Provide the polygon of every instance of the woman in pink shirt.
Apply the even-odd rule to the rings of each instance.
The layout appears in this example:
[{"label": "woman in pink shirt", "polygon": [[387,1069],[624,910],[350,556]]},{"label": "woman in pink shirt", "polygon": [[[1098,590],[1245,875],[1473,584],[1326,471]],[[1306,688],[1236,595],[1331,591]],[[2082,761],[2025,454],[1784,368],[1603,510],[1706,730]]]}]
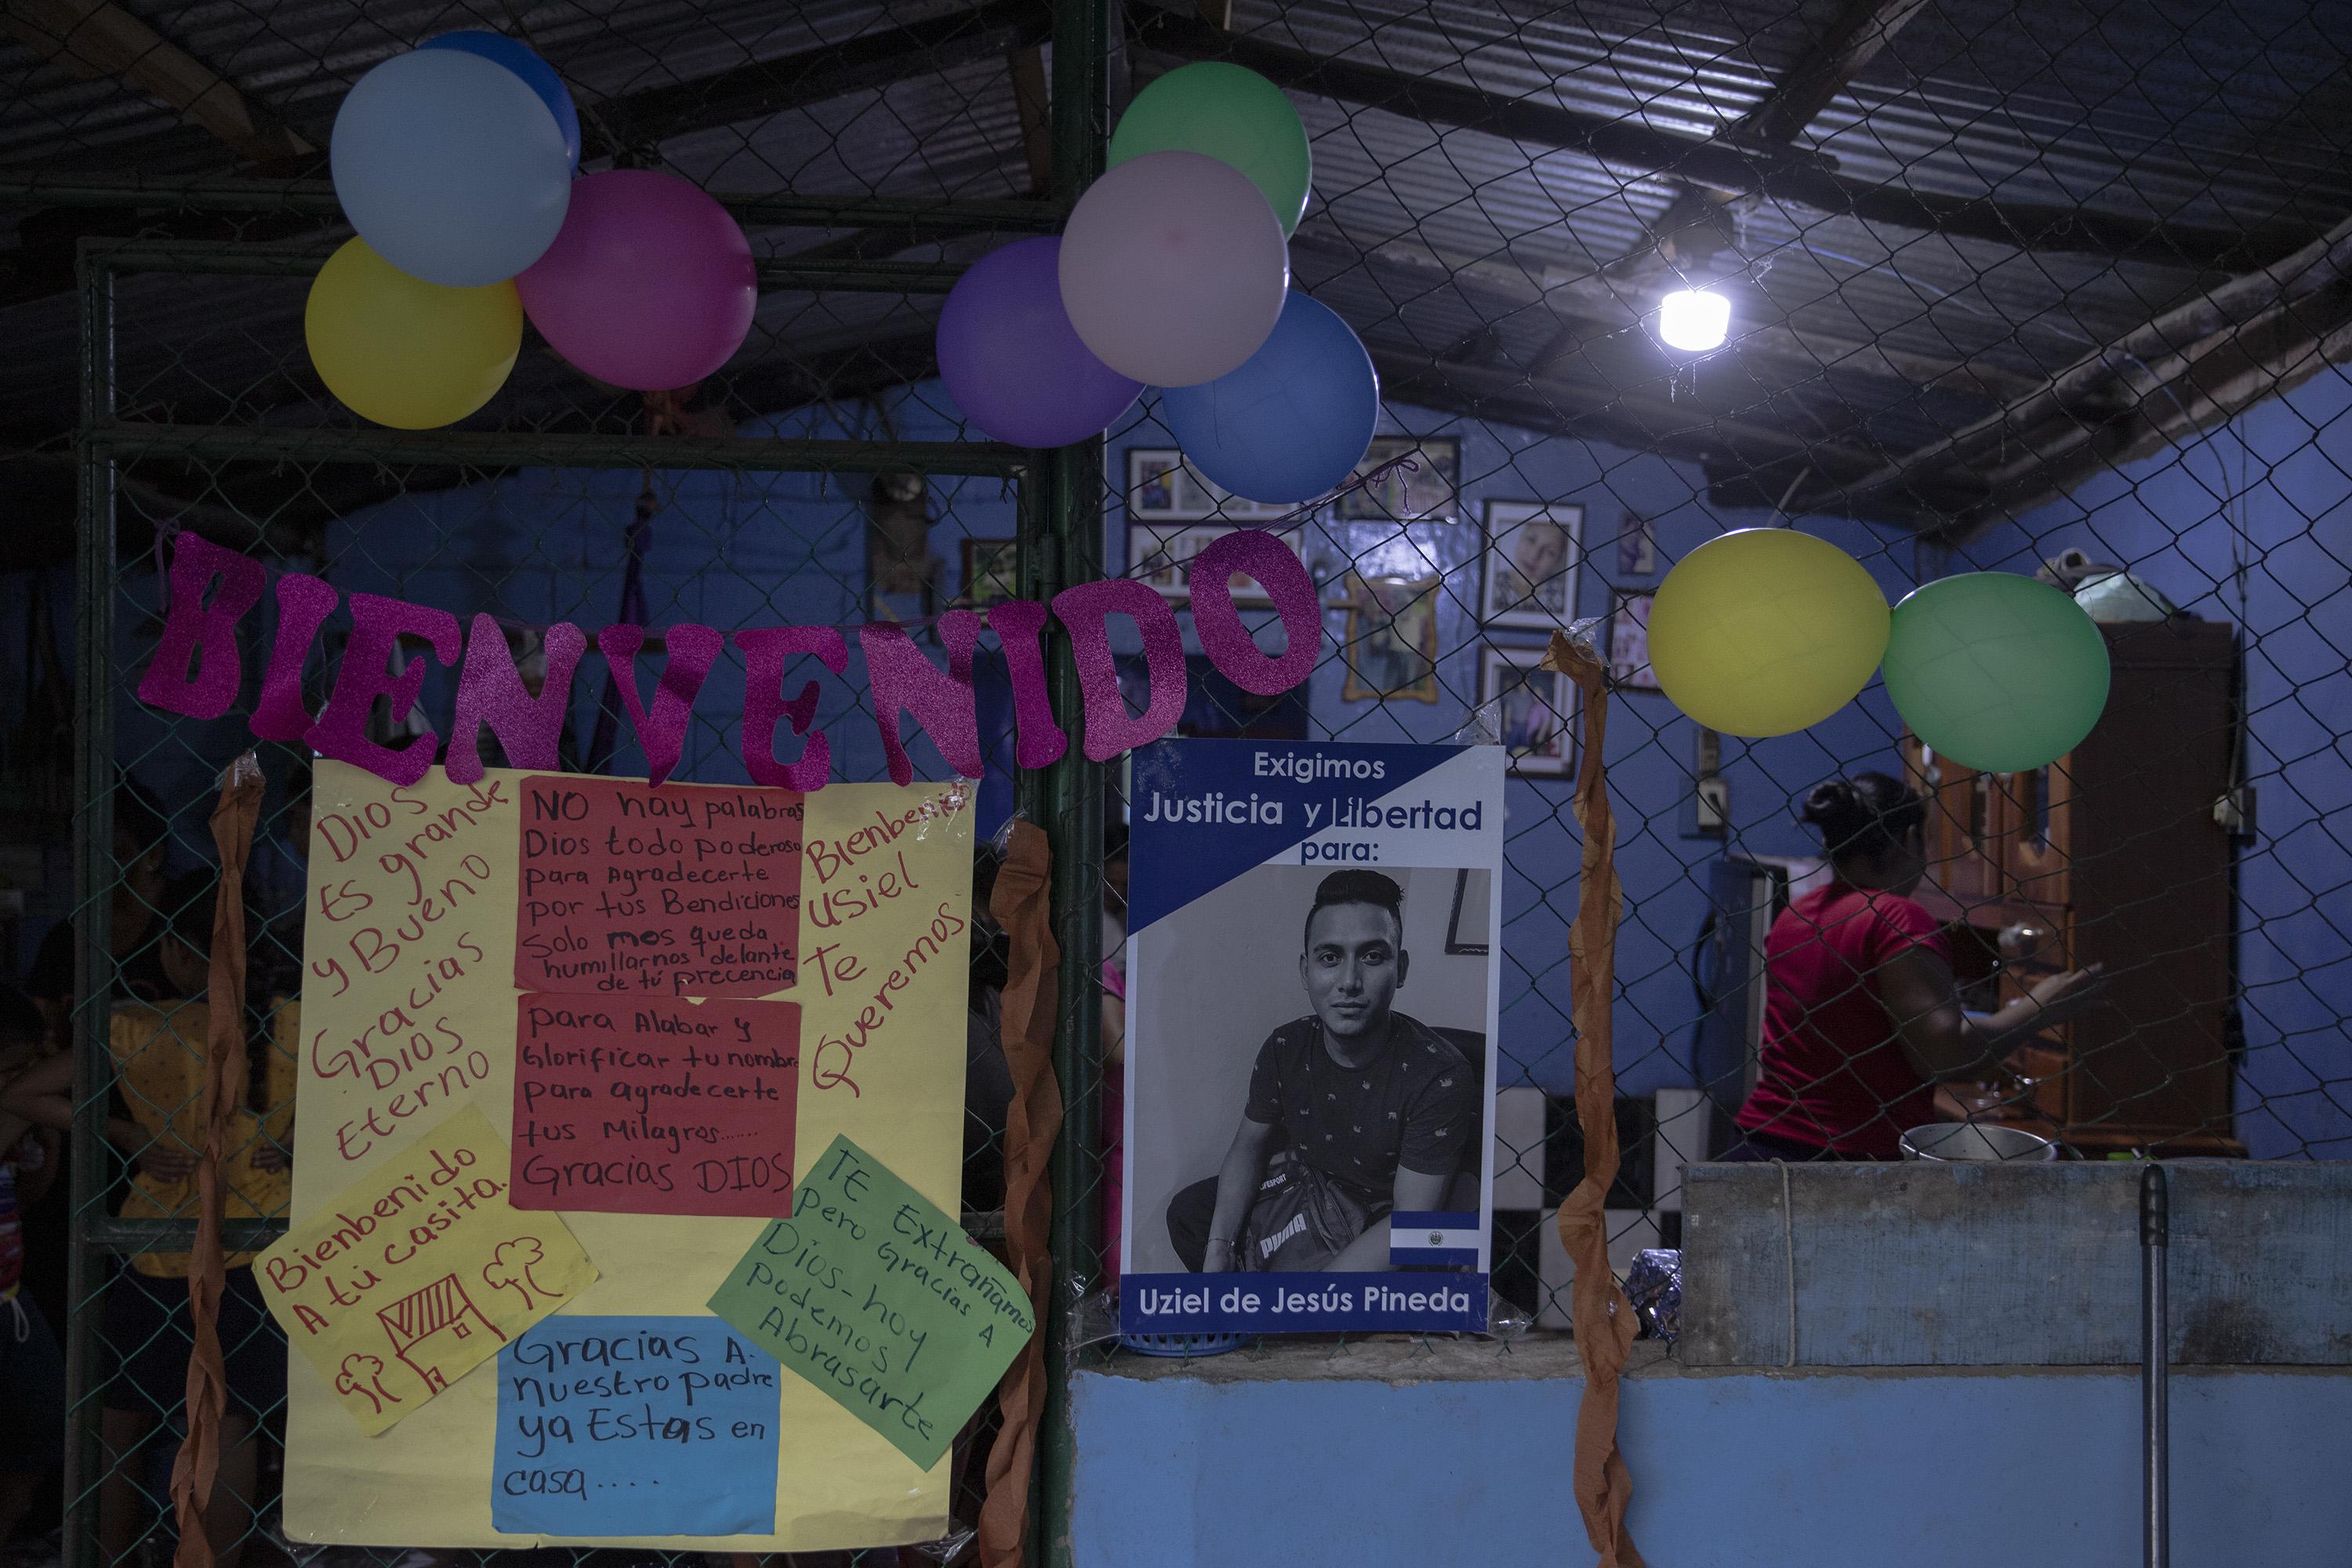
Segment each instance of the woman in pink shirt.
[{"label": "woman in pink shirt", "polygon": [[1773,924],[1766,947],[1767,994],[1758,1081],[1735,1120],[1744,1140],[1727,1158],[1737,1160],[1893,1160],[1904,1130],[1933,1121],[1933,1083],[1982,1072],[2030,1036],[2079,1012],[2103,984],[2098,967],[2044,977],[1990,1017],[1965,1013],[1944,937],[1934,917],[1908,896],[1925,876],[1924,800],[1893,777],[1866,773],[1821,784],[1808,795],[1801,816],[1822,833],[1835,879],[1795,900]]}]

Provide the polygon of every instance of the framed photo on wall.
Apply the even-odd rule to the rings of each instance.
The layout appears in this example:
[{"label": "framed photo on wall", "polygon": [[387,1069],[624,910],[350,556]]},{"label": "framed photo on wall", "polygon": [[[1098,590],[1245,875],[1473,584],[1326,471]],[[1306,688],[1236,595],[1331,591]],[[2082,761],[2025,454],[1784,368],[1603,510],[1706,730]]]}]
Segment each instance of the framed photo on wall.
[{"label": "framed photo on wall", "polygon": [[1178,448],[1129,447],[1126,454],[1126,499],[1130,524],[1210,521],[1228,523],[1258,522],[1287,516],[1296,507],[1247,500],[1232,495],[1200,474]]},{"label": "framed photo on wall", "polygon": [[1181,602],[1189,597],[1188,572],[1191,558],[1202,545],[1191,537],[1198,531],[1187,528],[1129,525],[1127,574],[1142,582],[1171,601]]},{"label": "framed photo on wall", "polygon": [[1656,691],[1661,689],[1650,665],[1647,639],[1647,624],[1654,594],[1613,591],[1609,645],[1609,673],[1612,684],[1624,690]]},{"label": "framed photo on wall", "polygon": [[1490,626],[1542,629],[1566,626],[1574,616],[1583,512],[1580,505],[1489,500],[1483,504],[1486,533],[1480,619]]},{"label": "framed photo on wall", "polygon": [[1178,450],[1132,447],[1127,449],[1125,497],[1131,522],[1182,520],[1197,515],[1198,503]]},{"label": "framed photo on wall", "polygon": [[961,589],[958,602],[966,607],[982,608],[1017,597],[1017,542],[1011,540],[966,539],[961,542]]},{"label": "framed photo on wall", "polygon": [[1456,872],[1444,949],[1447,955],[1488,955],[1491,945],[1491,911],[1486,899],[1472,897],[1473,879],[1467,868]]},{"label": "framed photo on wall", "polygon": [[1443,577],[1407,578],[1350,575],[1345,626],[1343,700],[1394,699],[1434,703],[1439,700],[1437,604]]},{"label": "framed photo on wall", "polygon": [[1616,542],[1614,576],[1621,579],[1645,577],[1656,574],[1658,564],[1654,521],[1643,514],[1629,510],[1621,517]]},{"label": "framed photo on wall", "polygon": [[[1129,533],[1129,574],[1147,584],[1164,597],[1179,603],[1190,600],[1192,564],[1200,552],[1217,539],[1236,531],[1233,528],[1216,525],[1176,527],[1131,525]],[[1272,600],[1254,578],[1240,575],[1232,583],[1233,602],[1243,607],[1269,605]],[[1302,530],[1273,531],[1272,535],[1295,553],[1302,553],[1304,542]]]},{"label": "framed photo on wall", "polygon": [[1559,777],[1570,774],[1574,767],[1576,695],[1574,684],[1565,673],[1539,669],[1544,649],[1485,647],[1481,651],[1479,706],[1499,702],[1498,728],[1514,773],[1526,777]]},{"label": "framed photo on wall", "polygon": [[1335,502],[1334,513],[1338,521],[1450,523],[1461,521],[1458,489],[1461,444],[1456,437],[1376,437],[1352,475],[1350,483],[1386,469],[1378,479],[1344,491]]}]

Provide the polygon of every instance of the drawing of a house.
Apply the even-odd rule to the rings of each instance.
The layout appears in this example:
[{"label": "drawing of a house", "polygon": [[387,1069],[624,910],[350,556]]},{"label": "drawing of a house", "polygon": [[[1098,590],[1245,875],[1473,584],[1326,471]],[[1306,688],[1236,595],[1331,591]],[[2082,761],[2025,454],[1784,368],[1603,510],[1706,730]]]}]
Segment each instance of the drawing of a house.
[{"label": "drawing of a house", "polygon": [[378,1310],[376,1315],[384,1327],[394,1353],[436,1394],[447,1386],[451,1367],[460,1373],[487,1357],[477,1331],[499,1344],[507,1339],[469,1300],[454,1272]]}]

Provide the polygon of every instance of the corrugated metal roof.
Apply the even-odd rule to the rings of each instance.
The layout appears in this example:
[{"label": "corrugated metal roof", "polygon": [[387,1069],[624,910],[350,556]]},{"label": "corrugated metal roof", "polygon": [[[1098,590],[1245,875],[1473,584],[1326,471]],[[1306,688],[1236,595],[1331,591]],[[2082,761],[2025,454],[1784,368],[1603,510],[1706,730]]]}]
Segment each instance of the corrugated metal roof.
[{"label": "corrugated metal roof", "polygon": [[[1385,354],[1459,360],[1588,406],[1670,402],[1696,416],[1827,432],[1868,449],[1921,446],[1984,414],[1996,389],[2043,377],[2217,279],[2192,264],[2043,252],[1889,226],[1764,196],[1737,202],[1738,249],[1722,281],[1738,306],[1734,344],[1689,376],[1659,353],[1638,319],[1673,279],[1643,253],[1679,186],[1658,173],[1297,92],[1316,156],[1315,195],[1297,246],[1297,276]],[[1939,195],[2060,205],[2216,228],[2299,224],[2317,232],[2352,208],[2352,119],[2342,111],[2347,30],[2325,24],[2325,0],[2239,0],[2191,9],[2069,0],[1941,0],[1919,12],[1798,139],[1847,178]],[[1845,0],[1601,0],[1571,6],[1463,0],[1241,0],[1237,35],[1694,139],[1721,134],[1757,106],[1846,10]],[[467,25],[522,31],[571,80],[587,112],[627,95],[969,11],[955,0],[546,0],[449,5],[432,0],[223,0],[183,7],[134,0],[130,6],[320,146],[343,91],[374,62],[431,34]],[[667,166],[716,189],[992,199],[1026,195],[1030,178],[1006,66],[989,56],[771,115],[673,134],[658,149]],[[144,278],[123,284],[118,329],[126,397],[173,409],[209,406],[247,416],[310,388],[299,341],[299,281]],[[19,42],[0,42],[0,173],[238,174],[236,157],[173,111],[108,79],[85,80]],[[773,367],[922,332],[937,299],[782,296],[763,301],[760,328],[732,370],[750,386]],[[69,299],[50,297],[0,308],[18,363],[0,418],[30,430],[71,406],[76,347]],[[542,417],[566,396],[568,371],[533,354],[485,419]],[[787,254],[830,234],[772,228],[752,235],[762,253]],[[1138,84],[1171,62],[1139,51],[1132,63]],[[341,418],[316,407],[280,410],[275,417]]]}]

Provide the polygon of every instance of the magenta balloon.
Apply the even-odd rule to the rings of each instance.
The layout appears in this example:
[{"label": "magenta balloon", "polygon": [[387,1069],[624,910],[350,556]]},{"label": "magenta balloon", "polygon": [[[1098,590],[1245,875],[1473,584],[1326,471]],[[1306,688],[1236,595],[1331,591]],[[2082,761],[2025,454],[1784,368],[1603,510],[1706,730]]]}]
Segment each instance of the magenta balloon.
[{"label": "magenta balloon", "polygon": [[937,358],[949,395],[972,424],[995,440],[1024,447],[1054,447],[1097,435],[1134,404],[1142,385],[1106,367],[1081,342],[1062,303],[1058,277],[1059,237],[1041,237],[1016,241],[993,251],[969,268],[948,296],[937,326]]},{"label": "magenta balloon", "polygon": [[736,222],[716,200],[686,181],[657,171],[625,169],[593,174],[575,181],[563,226],[543,257],[514,279],[530,321],[565,360],[598,381],[637,390],[668,390],[688,385],[718,371],[747,338],[757,304],[756,271],[749,244]]}]

